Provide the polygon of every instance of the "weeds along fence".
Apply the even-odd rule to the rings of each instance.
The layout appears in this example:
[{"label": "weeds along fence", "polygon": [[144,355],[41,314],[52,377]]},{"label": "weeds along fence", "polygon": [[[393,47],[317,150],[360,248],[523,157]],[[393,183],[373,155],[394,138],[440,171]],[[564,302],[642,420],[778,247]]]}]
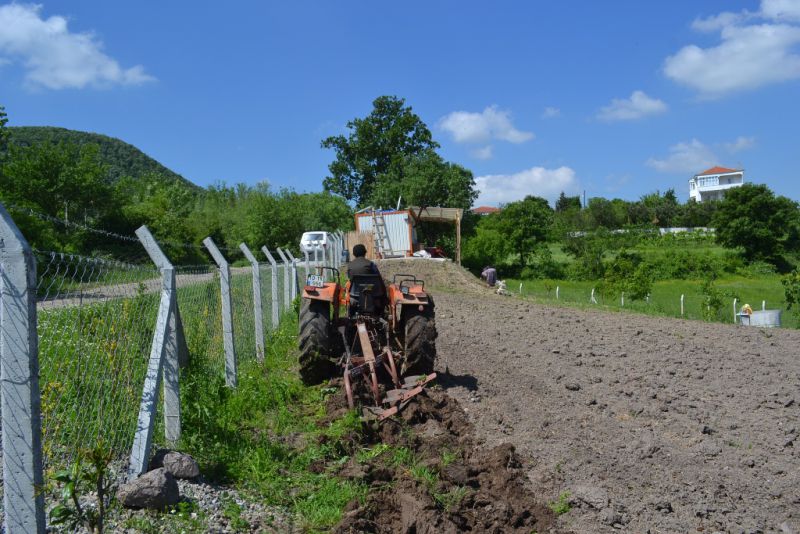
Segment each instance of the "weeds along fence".
[{"label": "weeds along fence", "polygon": [[[202,367],[207,375],[220,377],[228,387],[236,387],[238,365],[247,360],[263,360],[269,332],[276,329],[298,293],[298,279],[315,266],[304,253],[302,260],[286,250],[252,249],[241,243],[240,250],[220,250],[210,237],[203,243],[214,261],[204,265],[174,266],[145,226],[137,230],[137,237],[121,236],[132,257],[151,258],[146,264],[31,249],[6,209],[0,204],[0,391],[3,480],[3,531],[10,533],[45,532],[47,501],[54,496],[42,489],[51,474],[75,461],[80,452],[101,443],[113,453],[115,472],[130,479],[146,472],[153,443],[174,444],[181,435],[180,368],[188,364]],[[342,237],[337,233],[330,250],[318,255],[317,266],[337,267],[341,255]],[[240,251],[247,260],[245,266],[231,266],[226,258]]]},{"label": "weeds along fence", "polygon": [[790,326],[794,319],[781,295],[758,287],[714,287],[705,291],[699,283],[655,285],[645,298],[633,298],[622,291],[604,288],[591,282],[565,282],[538,280],[508,281],[507,291],[535,300],[581,307],[601,307],[609,309],[624,309],[653,315],[729,323],[741,322],[739,314],[744,304],[749,304],[753,310],[780,310],[782,326]]}]

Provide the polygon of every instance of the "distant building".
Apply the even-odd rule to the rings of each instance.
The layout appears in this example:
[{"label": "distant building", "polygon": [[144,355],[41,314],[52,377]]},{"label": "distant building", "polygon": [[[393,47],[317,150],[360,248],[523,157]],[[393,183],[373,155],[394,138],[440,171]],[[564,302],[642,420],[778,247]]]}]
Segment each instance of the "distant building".
[{"label": "distant building", "polygon": [[742,186],[744,182],[744,169],[731,169],[715,166],[694,176],[689,180],[690,198],[700,202],[711,200],[719,200],[723,198],[726,190],[736,187]]},{"label": "distant building", "polygon": [[484,216],[501,211],[500,208],[493,207],[487,206],[477,207],[470,210],[475,214],[480,216]]}]

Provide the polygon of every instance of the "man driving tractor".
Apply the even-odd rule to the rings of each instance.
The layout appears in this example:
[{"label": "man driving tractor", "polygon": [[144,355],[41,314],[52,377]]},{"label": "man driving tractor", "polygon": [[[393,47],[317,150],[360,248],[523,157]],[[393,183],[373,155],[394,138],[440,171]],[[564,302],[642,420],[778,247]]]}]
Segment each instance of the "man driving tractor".
[{"label": "man driving tractor", "polygon": [[352,284],[355,277],[376,275],[380,287],[375,288],[374,295],[377,301],[376,303],[379,308],[383,308],[386,293],[385,286],[379,270],[376,264],[366,258],[366,247],[362,244],[356,244],[353,248],[353,253],[354,259],[347,264],[347,275]]},{"label": "man driving tractor", "polygon": [[353,253],[354,259],[347,264],[347,275],[350,280],[355,275],[381,274],[380,273],[375,263],[366,258],[366,247],[362,244],[356,244],[353,248]]}]

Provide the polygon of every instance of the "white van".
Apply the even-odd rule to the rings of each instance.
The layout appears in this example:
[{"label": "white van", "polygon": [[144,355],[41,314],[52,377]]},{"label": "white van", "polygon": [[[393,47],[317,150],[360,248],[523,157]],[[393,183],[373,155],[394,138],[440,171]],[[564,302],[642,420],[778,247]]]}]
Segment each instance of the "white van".
[{"label": "white van", "polygon": [[315,249],[318,250],[324,250],[330,244],[330,237],[328,232],[320,231],[309,231],[311,232],[306,232],[302,235],[300,243],[300,249],[304,252],[313,253]]}]

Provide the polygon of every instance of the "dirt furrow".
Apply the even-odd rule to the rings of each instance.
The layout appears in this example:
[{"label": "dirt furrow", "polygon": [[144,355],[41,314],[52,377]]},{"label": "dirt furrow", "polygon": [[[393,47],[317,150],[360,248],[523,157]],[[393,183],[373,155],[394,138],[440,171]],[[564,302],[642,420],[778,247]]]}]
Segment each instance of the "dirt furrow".
[{"label": "dirt furrow", "polygon": [[480,437],[490,445],[506,442],[514,444],[528,466],[528,476],[533,486],[553,499],[568,490],[574,508],[559,518],[559,526],[579,532],[800,532],[800,341],[800,331],[766,330],[618,313],[538,306],[513,298],[474,293],[436,292],[439,362],[447,392],[457,398],[468,411]]}]

